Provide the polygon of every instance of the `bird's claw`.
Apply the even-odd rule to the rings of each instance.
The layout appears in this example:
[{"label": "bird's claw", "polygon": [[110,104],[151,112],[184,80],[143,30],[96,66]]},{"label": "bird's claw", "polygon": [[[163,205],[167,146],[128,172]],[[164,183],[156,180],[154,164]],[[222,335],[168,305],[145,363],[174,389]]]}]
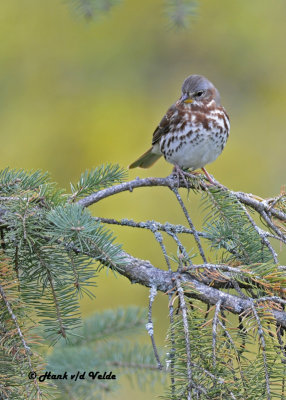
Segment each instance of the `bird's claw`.
[{"label": "bird's claw", "polygon": [[180,178],[181,178],[185,186],[189,191],[190,187],[188,180],[185,178],[193,178],[194,176],[190,173],[186,171],[185,172],[182,168],[175,164],[172,173],[173,176],[177,178],[177,187],[180,187]]}]

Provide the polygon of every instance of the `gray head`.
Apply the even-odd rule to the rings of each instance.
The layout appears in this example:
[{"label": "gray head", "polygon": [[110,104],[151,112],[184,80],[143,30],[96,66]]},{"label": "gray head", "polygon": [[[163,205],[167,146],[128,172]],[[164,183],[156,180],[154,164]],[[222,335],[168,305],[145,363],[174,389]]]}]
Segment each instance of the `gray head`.
[{"label": "gray head", "polygon": [[179,101],[186,103],[195,103],[199,104],[201,102],[205,103],[209,103],[211,100],[215,100],[216,105],[220,105],[220,95],[218,91],[212,83],[203,76],[197,75],[191,75],[183,81],[182,90],[182,95]]}]

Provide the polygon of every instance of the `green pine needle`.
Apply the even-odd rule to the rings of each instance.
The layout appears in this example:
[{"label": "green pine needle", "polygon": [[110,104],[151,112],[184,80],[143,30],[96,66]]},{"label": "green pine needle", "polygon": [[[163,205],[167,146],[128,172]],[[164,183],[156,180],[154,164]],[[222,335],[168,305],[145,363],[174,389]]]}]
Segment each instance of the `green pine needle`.
[{"label": "green pine needle", "polygon": [[76,185],[71,184],[72,196],[72,200],[85,196],[102,189],[124,181],[127,175],[127,171],[117,165],[106,164],[91,170],[86,170],[80,177],[79,181]]},{"label": "green pine needle", "polygon": [[[151,345],[139,344],[137,336],[145,331],[145,324],[147,319],[146,310],[138,307],[127,307],[99,312],[83,320],[83,327],[76,331],[76,335],[67,343],[58,344],[48,359],[48,368],[56,373],[67,371],[69,375],[78,371],[82,374],[86,371],[84,380],[62,382],[62,400],[69,399],[68,393],[72,390],[77,399],[97,399],[118,389],[118,379],[125,374],[131,382],[135,381],[143,391],[146,386],[151,387],[159,381],[165,382],[166,374],[158,370],[153,350]],[[117,380],[105,381],[103,385],[95,385],[93,380],[88,375],[89,371],[111,372],[116,375]],[[132,337],[136,333],[135,344],[132,343]]]},{"label": "green pine needle", "polygon": [[104,227],[92,217],[89,211],[76,204],[69,204],[65,206],[59,206],[48,213],[47,220],[52,224],[50,233],[52,242],[63,240],[68,247],[75,250],[79,250],[83,253],[88,255],[99,261],[100,265],[110,267],[115,270],[120,268],[120,264],[124,263],[124,259],[121,256],[121,246],[114,244],[114,238],[111,232]]},{"label": "green pine needle", "polygon": [[43,173],[38,170],[34,172],[27,172],[22,169],[18,170],[14,169],[6,168],[0,171],[0,193],[7,194],[5,195],[11,194],[15,195],[16,194],[26,190],[31,191],[38,189],[49,181],[49,173]]},{"label": "green pine needle", "polygon": [[217,188],[210,188],[205,192],[203,204],[206,214],[204,222],[204,230],[211,244],[211,248],[217,251],[223,249],[227,251],[223,253],[222,261],[227,262],[237,259],[240,263],[247,264],[266,262],[272,260],[272,255],[269,250],[264,246],[258,233],[254,228],[247,217],[244,209],[235,197],[228,191]]}]

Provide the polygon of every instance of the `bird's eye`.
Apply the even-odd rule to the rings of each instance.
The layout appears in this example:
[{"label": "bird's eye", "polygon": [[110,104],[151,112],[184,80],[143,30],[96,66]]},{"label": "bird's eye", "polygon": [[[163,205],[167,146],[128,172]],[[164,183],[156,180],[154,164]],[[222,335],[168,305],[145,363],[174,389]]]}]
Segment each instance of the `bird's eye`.
[{"label": "bird's eye", "polygon": [[196,93],[196,97],[201,97],[202,96],[204,92],[203,91],[199,91]]}]

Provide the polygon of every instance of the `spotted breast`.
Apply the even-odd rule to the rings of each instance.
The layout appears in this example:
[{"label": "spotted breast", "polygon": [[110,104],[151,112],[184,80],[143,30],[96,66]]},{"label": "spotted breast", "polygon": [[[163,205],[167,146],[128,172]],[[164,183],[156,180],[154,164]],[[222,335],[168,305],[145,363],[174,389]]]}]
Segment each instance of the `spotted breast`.
[{"label": "spotted breast", "polygon": [[170,115],[168,131],[157,138],[154,134],[153,141],[153,146],[154,152],[161,153],[168,162],[175,164],[184,169],[190,169],[194,170],[200,168],[214,161],[221,153],[226,143],[229,133],[230,126],[228,116],[223,107],[217,106],[213,99],[207,104],[203,104],[199,106],[188,107],[178,102],[172,109],[172,115]]},{"label": "spotted breast", "polygon": [[213,183],[204,166],[214,161],[221,153],[225,145],[229,135],[230,125],[228,116],[225,110],[220,103],[220,95],[218,91],[212,83],[204,77],[200,75],[190,75],[183,83],[181,96],[177,102],[170,107],[153,133],[152,144],[151,148],[129,166],[129,168],[133,168],[138,167],[147,168],[154,164],[162,155],[170,163],[175,165],[175,169],[184,170],[189,169],[193,170],[202,168],[208,180]]}]

